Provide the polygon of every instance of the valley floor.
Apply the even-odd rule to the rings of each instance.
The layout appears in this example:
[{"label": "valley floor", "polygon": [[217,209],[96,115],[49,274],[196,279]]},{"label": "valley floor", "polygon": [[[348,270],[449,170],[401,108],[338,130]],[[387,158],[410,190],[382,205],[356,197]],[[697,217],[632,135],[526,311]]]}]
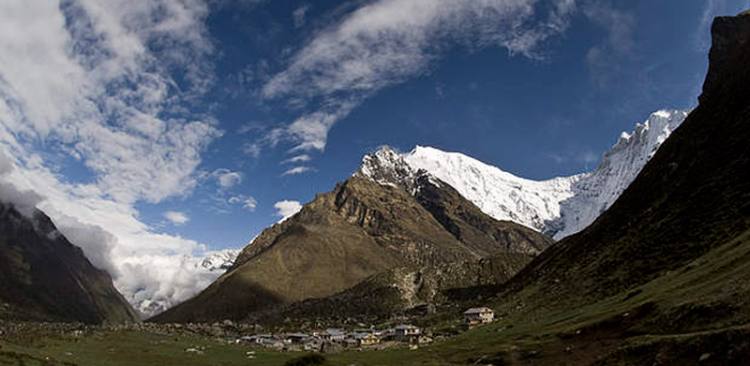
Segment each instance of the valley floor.
[{"label": "valley floor", "polygon": [[[324,354],[324,365],[610,365],[746,365],[750,354],[750,325],[738,326],[719,330],[679,334],[642,335],[627,336],[618,332],[619,326],[610,320],[567,332],[553,326],[546,329],[536,329],[499,322],[467,332],[457,337],[414,350],[402,348],[379,351],[348,351],[332,354]],[[294,363],[307,354],[300,352],[279,352],[233,344],[226,339],[191,335],[159,334],[148,331],[99,330],[84,335],[76,332],[60,331],[24,332],[0,338],[0,365],[75,365],[79,366],[172,365],[313,365],[319,363]]]}]

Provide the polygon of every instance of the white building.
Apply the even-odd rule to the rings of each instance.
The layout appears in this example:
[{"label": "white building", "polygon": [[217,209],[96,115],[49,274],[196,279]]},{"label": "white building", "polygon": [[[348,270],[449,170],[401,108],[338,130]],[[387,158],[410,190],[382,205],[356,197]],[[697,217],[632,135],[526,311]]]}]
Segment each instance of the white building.
[{"label": "white building", "polygon": [[418,337],[421,333],[421,329],[415,326],[411,325],[406,325],[402,324],[395,327],[394,330],[394,334],[397,339],[402,339],[414,337]]}]

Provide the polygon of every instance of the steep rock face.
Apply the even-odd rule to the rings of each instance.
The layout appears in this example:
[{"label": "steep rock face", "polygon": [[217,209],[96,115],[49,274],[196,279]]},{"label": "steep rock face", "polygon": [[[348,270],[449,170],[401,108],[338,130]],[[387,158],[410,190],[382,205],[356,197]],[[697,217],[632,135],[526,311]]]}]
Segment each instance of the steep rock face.
[{"label": "steep rock face", "polygon": [[719,17],[715,19],[712,25],[712,46],[709,53],[709,69],[703,87],[703,92],[699,99],[701,103],[707,102],[706,97],[713,94],[719,94],[721,89],[728,82],[727,78],[733,77],[724,71],[732,67],[736,66],[731,64],[736,61],[736,57],[743,47],[747,47],[750,37],[750,22],[747,21],[750,16],[750,10],[742,13],[736,17]]},{"label": "steep rock face", "polygon": [[593,172],[541,181],[537,181],[521,178],[462,154],[446,152],[433,148],[419,146],[409,153],[403,155],[404,161],[414,170],[422,170],[447,183],[487,214],[499,220],[512,221],[545,233],[559,240],[581,230],[590,224],[615,201],[672,132],[677,128],[687,115],[685,111],[663,110],[654,113],[631,133],[623,133],[620,139],[604,156],[599,166]]},{"label": "steep rock face", "polygon": [[750,16],[729,18],[716,18],[713,29],[714,45],[711,52],[709,71],[700,104],[663,145],[638,176],[613,205],[587,229],[561,241],[537,258],[513,279],[503,298],[515,298],[524,304],[527,313],[577,307],[621,295],[614,303],[633,301],[650,304],[651,323],[639,323],[640,328],[658,332],[694,331],[750,322],[750,304],[746,301],[750,293],[750,241],[750,67]]},{"label": "steep rock face", "polygon": [[55,321],[92,323],[138,321],[137,316],[130,306],[114,287],[110,276],[105,272],[94,267],[86,258],[81,249],[70,243],[55,227],[48,217],[40,211],[33,212],[33,218],[22,215],[10,204],[0,203],[0,304],[0,318],[15,320]]},{"label": "steep rock face", "polygon": [[513,223],[496,221],[482,212],[446,184],[411,171],[395,153],[389,151],[363,158],[363,168],[331,192],[319,195],[294,216],[266,230],[239,254],[232,268],[207,289],[196,297],[154,318],[155,321],[203,321],[229,318],[240,319],[272,307],[314,298],[323,298],[352,287],[368,277],[399,267],[418,267],[475,261],[485,257],[509,252],[534,254],[551,244],[551,240],[532,230]]}]

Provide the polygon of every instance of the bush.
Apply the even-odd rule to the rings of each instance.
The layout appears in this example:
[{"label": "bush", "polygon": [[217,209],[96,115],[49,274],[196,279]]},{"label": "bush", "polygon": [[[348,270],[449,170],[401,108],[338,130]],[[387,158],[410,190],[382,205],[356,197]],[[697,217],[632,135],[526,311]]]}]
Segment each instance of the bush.
[{"label": "bush", "polygon": [[290,360],[285,363],[285,366],[305,366],[320,365],[324,365],[326,361],[325,357],[321,355],[317,354],[308,355]]}]

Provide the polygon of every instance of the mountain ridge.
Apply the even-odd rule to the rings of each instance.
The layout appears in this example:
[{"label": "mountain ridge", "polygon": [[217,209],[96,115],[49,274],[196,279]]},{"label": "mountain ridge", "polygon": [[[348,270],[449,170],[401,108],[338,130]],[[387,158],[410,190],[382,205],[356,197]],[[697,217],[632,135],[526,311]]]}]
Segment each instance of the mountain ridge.
[{"label": "mountain ridge", "polygon": [[0,319],[97,323],[138,322],[139,318],[133,309],[115,288],[109,275],[104,271],[94,267],[80,248],[70,243],[43,212],[34,209],[28,216],[19,212],[9,203],[0,203],[0,269]]},{"label": "mountain ridge", "polygon": [[[427,175],[404,171],[405,175],[391,175],[379,183],[360,170],[329,192],[318,195],[295,215],[265,230],[248,246],[241,251],[231,268],[207,289],[197,296],[153,318],[157,322],[242,319],[256,312],[309,299],[327,297],[352,287],[369,277],[399,267],[415,267],[479,260],[485,257],[507,252],[536,254],[553,243],[550,239],[518,224],[494,220],[464,198],[450,186]],[[402,159],[390,150],[382,153],[397,160],[388,162],[404,167]],[[378,157],[366,156],[362,167],[376,167],[369,164],[381,161]],[[389,173],[394,169],[382,169],[380,173]]]},{"label": "mountain ridge", "polygon": [[460,153],[443,151],[431,147],[417,146],[410,152],[401,155],[413,170],[424,170],[452,186],[486,213],[496,219],[513,221],[549,235],[558,240],[581,230],[594,221],[599,214],[608,208],[634,178],[659,147],[687,116],[686,111],[672,110],[661,110],[651,114],[645,122],[636,124],[635,130],[629,133],[623,132],[617,142],[604,154],[601,162],[596,169],[590,172],[538,181],[519,177],[496,167]]}]

